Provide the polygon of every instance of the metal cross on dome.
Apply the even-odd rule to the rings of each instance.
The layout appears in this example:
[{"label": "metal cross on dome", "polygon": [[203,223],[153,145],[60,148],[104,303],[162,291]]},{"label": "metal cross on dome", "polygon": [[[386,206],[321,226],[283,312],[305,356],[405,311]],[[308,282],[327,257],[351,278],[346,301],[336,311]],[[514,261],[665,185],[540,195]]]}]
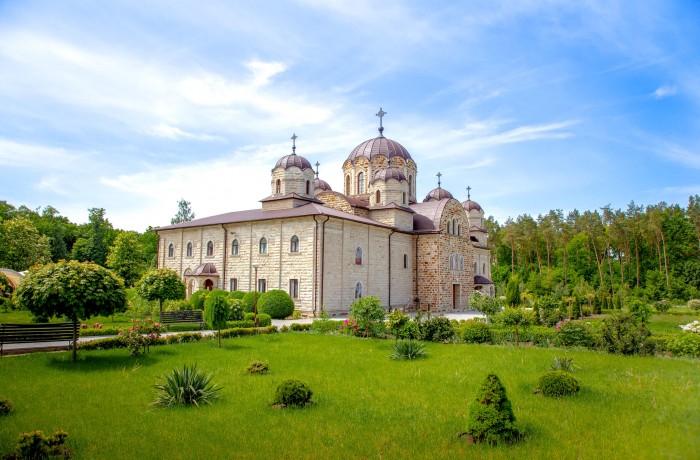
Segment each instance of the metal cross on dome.
[{"label": "metal cross on dome", "polygon": [[470,190],[472,189],[469,185],[466,189],[468,193],[468,200],[470,200]]},{"label": "metal cross on dome", "polygon": [[316,173],[316,177],[318,180],[319,174],[319,169],[320,163],[317,161],[315,164],[316,168],[315,175]]},{"label": "metal cross on dome", "polygon": [[380,119],[380,125],[379,129],[380,135],[383,135],[383,131],[384,129],[382,124],[383,116],[384,116],[388,113],[382,110],[384,109],[380,107],[380,109],[378,113],[375,115],[378,116]]},{"label": "metal cross on dome", "polygon": [[436,175],[438,178],[438,188],[441,188],[441,177],[442,175],[439,171]]},{"label": "metal cross on dome", "polygon": [[293,135],[291,138],[293,141],[293,153],[295,154],[296,147],[295,142],[298,137],[294,132]]}]

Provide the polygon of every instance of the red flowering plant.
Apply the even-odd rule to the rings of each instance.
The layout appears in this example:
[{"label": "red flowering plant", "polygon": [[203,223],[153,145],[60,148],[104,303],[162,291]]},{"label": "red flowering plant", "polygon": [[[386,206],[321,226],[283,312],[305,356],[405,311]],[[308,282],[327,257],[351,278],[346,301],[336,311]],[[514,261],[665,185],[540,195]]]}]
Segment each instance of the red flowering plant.
[{"label": "red flowering plant", "polygon": [[150,346],[155,344],[163,329],[161,324],[153,321],[150,317],[143,320],[132,320],[132,327],[124,331],[120,331],[119,334],[126,342],[132,356],[148,352],[150,352]]},{"label": "red flowering plant", "polygon": [[339,332],[343,334],[352,335],[358,335],[358,327],[356,322],[352,318],[348,318],[340,323]]},{"label": "red flowering plant", "polygon": [[100,323],[97,322],[92,325],[92,328],[97,329],[102,329],[104,325],[101,323]]}]

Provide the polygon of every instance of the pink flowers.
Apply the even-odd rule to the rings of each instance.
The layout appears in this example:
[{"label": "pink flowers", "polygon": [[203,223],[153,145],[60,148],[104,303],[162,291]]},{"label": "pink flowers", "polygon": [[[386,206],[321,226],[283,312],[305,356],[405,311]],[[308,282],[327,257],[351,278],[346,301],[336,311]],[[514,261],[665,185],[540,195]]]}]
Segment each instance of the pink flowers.
[{"label": "pink flowers", "polygon": [[81,323],[81,328],[85,329],[89,326],[87,324],[83,323],[82,325]]},{"label": "pink flowers", "polygon": [[[96,329],[100,329],[103,328],[103,324],[101,323],[97,323],[96,321],[91,327]],[[84,325],[85,327],[87,326],[85,325]]]},{"label": "pink flowers", "polygon": [[562,321],[558,322],[555,328],[556,330],[560,330],[563,326],[565,323],[569,323],[572,320],[568,318]]}]

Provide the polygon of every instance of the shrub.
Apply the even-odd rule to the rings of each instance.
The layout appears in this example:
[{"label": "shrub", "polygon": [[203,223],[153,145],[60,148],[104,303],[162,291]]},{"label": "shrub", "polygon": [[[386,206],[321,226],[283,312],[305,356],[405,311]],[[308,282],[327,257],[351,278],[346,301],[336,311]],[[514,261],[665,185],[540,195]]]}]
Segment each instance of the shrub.
[{"label": "shrub", "polygon": [[678,334],[653,334],[655,335],[648,336],[645,340],[645,348],[651,352],[659,354],[669,353],[668,346],[669,342],[676,338]]},{"label": "shrub", "polygon": [[415,320],[422,340],[437,342],[441,342],[453,339],[455,332],[451,322],[445,316],[438,316],[432,317],[428,314],[427,318],[424,321],[421,315],[417,315]]},{"label": "shrub", "polygon": [[532,312],[527,312],[521,308],[515,308],[507,307],[500,313],[494,317],[494,322],[514,329],[516,341],[516,345],[519,345],[520,341],[520,329],[528,326],[532,324],[534,318]]},{"label": "shrub", "polygon": [[41,460],[51,458],[71,458],[72,454],[70,450],[63,445],[68,435],[65,431],[59,430],[55,431],[52,435],[46,436],[42,430],[36,430],[31,432],[21,433],[18,438],[17,444],[15,448],[14,457],[10,456],[6,458],[14,458],[24,460]]},{"label": "shrub", "polygon": [[[272,318],[268,314],[262,313],[258,313],[258,323],[260,327],[265,327],[271,325]],[[244,321],[252,321],[252,326],[248,327],[254,327],[255,314],[252,312],[245,312],[244,315]]]},{"label": "shrub", "polygon": [[254,321],[252,320],[239,320],[237,321],[227,321],[226,323],[226,327],[229,328],[254,328],[255,326]]},{"label": "shrub", "polygon": [[81,337],[94,336],[106,336],[117,335],[120,333],[121,329],[117,327],[111,326],[106,327],[98,328],[79,328],[79,334]]},{"label": "shrub", "polygon": [[269,370],[269,364],[266,362],[258,361],[254,361],[247,367],[246,372],[250,374],[266,374]]},{"label": "shrub", "polygon": [[390,357],[392,360],[411,360],[425,357],[428,355],[424,344],[418,341],[410,340],[399,340],[394,343]]},{"label": "shrub", "polygon": [[668,351],[674,356],[679,356],[700,357],[700,334],[699,334],[685,332],[678,335],[673,339],[668,341]]},{"label": "shrub", "polygon": [[255,315],[253,312],[246,312],[245,311],[243,320],[249,320],[254,321]]},{"label": "shrub", "polygon": [[254,305],[256,298],[259,303],[261,293],[252,291],[245,294],[242,299],[244,311],[247,312],[254,312]]},{"label": "shrub", "polygon": [[[229,295],[228,299],[230,304],[229,316],[228,319],[232,321],[238,321],[244,319],[244,313],[243,303],[241,299],[232,299]],[[236,292],[241,292],[239,291],[233,291]]]},{"label": "shrub", "polygon": [[670,309],[671,305],[667,300],[662,300],[655,303],[654,307],[658,313],[666,313]]},{"label": "shrub", "polygon": [[469,304],[470,308],[477,310],[484,314],[487,318],[489,320],[503,309],[502,302],[497,298],[488,296],[475,291],[469,299]]},{"label": "shrub", "polygon": [[202,289],[204,290],[198,290],[191,294],[189,301],[193,310],[204,310],[204,303],[208,294],[210,291]]},{"label": "shrub", "polygon": [[572,321],[568,319],[557,324],[556,329],[557,333],[556,340],[557,345],[562,346],[567,346],[590,347],[595,344],[595,340],[586,323],[582,321]]},{"label": "shrub", "polygon": [[472,320],[467,320],[461,324],[461,336],[464,341],[468,343],[485,343],[490,341],[490,336],[489,325],[486,324],[480,321]]},{"label": "shrub", "polygon": [[580,386],[577,380],[568,372],[561,370],[552,370],[542,375],[538,381],[538,392],[542,393],[545,396],[557,398],[577,393],[580,389]]},{"label": "shrub", "polygon": [[143,320],[132,320],[133,326],[126,330],[119,332],[119,336],[123,338],[133,357],[141,353],[150,352],[150,346],[154,345],[163,330],[162,326],[158,323],[154,322],[150,317]]},{"label": "shrub", "polygon": [[696,311],[700,311],[700,299],[690,299],[687,304],[687,307],[692,310]]},{"label": "shrub", "polygon": [[[359,330],[365,337],[381,335],[385,316],[385,311],[379,298],[375,296],[367,296],[355,301],[351,307],[350,311],[350,315],[356,322]],[[381,323],[381,328],[377,326]]]},{"label": "shrub", "polygon": [[185,333],[181,334],[169,335],[164,338],[166,344],[185,343],[196,342],[201,340],[205,337],[200,333]]},{"label": "shrub", "polygon": [[552,297],[550,296],[543,296],[537,300],[537,310],[540,323],[546,326],[553,326],[565,318],[561,310],[561,303]]},{"label": "shrub", "polygon": [[500,443],[513,443],[521,438],[521,433],[515,425],[516,419],[505,389],[497,375],[489,373],[477,391],[476,397],[470,407],[466,434],[473,443],[486,443],[493,445]]},{"label": "shrub", "polygon": [[202,329],[202,326],[198,323],[183,323],[181,324],[172,324],[167,326],[167,332],[180,332],[197,331]]},{"label": "shrub", "polygon": [[262,328],[235,328],[222,330],[221,333],[222,338],[229,338],[245,336],[264,334],[270,334],[277,333],[278,329],[274,326],[269,326]]},{"label": "shrub", "polygon": [[694,320],[694,321],[685,325],[680,325],[679,327],[685,332],[689,332],[693,333],[700,334],[700,321],[696,320]]},{"label": "shrub", "polygon": [[242,291],[238,290],[237,290],[230,292],[228,296],[230,300],[242,300],[246,293]]},{"label": "shrub", "polygon": [[273,404],[281,407],[290,406],[301,407],[305,406],[311,402],[312,391],[307,384],[299,380],[293,379],[288,379],[284,381],[277,387]]},{"label": "shrub", "polygon": [[618,314],[605,319],[601,328],[601,335],[602,347],[610,353],[628,355],[638,354],[643,353],[645,340],[650,335],[648,329],[642,324],[638,324],[635,318],[627,314]]},{"label": "shrub", "polygon": [[263,293],[258,300],[258,312],[262,312],[268,314],[275,319],[283,319],[289,316],[291,316],[294,311],[294,302],[288,293],[282,290],[270,290],[270,291]]},{"label": "shrub", "polygon": [[226,322],[229,316],[229,306],[228,295],[225,291],[217,290],[211,292],[206,298],[204,303],[205,307],[204,315],[204,319],[210,328],[215,329],[219,331],[218,338],[219,336],[218,344],[221,348],[221,341],[220,330],[226,327]]},{"label": "shrub", "polygon": [[649,304],[638,299],[633,297],[629,297],[626,302],[629,313],[637,319],[643,324],[650,318],[652,314],[652,310]]},{"label": "shrub", "polygon": [[118,348],[127,348],[127,342],[121,335],[116,337],[109,337],[101,339],[85,342],[79,341],[77,348],[81,350],[108,350]]},{"label": "shrub", "polygon": [[169,311],[180,311],[191,310],[192,306],[189,300],[185,299],[181,299],[179,300],[166,300],[163,305],[164,305],[164,310]]},{"label": "shrub", "polygon": [[388,329],[394,337],[398,337],[400,331],[410,320],[410,316],[406,314],[400,310],[394,310],[388,315],[387,322]]},{"label": "shrub", "polygon": [[551,364],[550,365],[550,370],[555,371],[562,371],[572,373],[574,372],[573,357],[559,356],[555,355]]},{"label": "shrub", "polygon": [[6,415],[13,411],[14,409],[12,402],[8,399],[6,399],[2,398],[1,400],[0,398],[0,416]]},{"label": "shrub", "polygon": [[206,374],[202,371],[197,369],[195,364],[191,366],[185,365],[180,369],[174,369],[171,373],[160,377],[164,382],[153,386],[159,391],[153,403],[155,405],[172,406],[176,404],[189,405],[211,404],[211,402],[219,397],[218,392],[222,389],[211,383],[212,378],[212,374]]},{"label": "shrub", "polygon": [[300,319],[302,316],[302,312],[299,310],[294,310],[292,314],[292,319]]},{"label": "shrub", "polygon": [[[341,322],[329,319],[324,313],[321,317],[313,320],[310,326],[311,330],[320,334],[327,334],[332,333],[338,331],[341,324]],[[293,323],[292,326],[295,326],[298,323]],[[294,327],[292,327],[292,330],[295,330]]]},{"label": "shrub", "polygon": [[304,324],[294,323],[290,325],[290,330],[295,332],[299,332],[311,330],[312,326],[312,324]]}]

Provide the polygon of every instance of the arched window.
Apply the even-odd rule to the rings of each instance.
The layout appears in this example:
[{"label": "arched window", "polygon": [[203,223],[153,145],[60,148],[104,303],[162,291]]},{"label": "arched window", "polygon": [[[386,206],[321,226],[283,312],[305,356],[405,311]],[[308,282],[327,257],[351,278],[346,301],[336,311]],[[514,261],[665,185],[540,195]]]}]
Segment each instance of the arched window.
[{"label": "arched window", "polygon": [[486,266],[484,262],[482,265],[482,275],[486,275]]},{"label": "arched window", "polygon": [[458,224],[457,229],[457,235],[460,236],[461,236],[461,224]]},{"label": "arched window", "polygon": [[186,256],[188,257],[192,257],[193,253],[193,244],[190,242],[187,243],[186,252]]},{"label": "arched window", "polygon": [[448,220],[447,225],[447,233],[450,234],[451,234],[451,221]]},{"label": "arched window", "polygon": [[260,239],[259,244],[259,252],[260,254],[264,254],[267,253],[267,244],[266,237],[265,239],[264,237]]},{"label": "arched window", "polygon": [[351,181],[350,175],[347,175],[345,179],[345,193],[346,195],[350,195],[351,194],[350,185],[350,179]]},{"label": "arched window", "polygon": [[354,297],[355,299],[359,299],[362,298],[363,292],[363,287],[361,282],[357,281],[355,284],[354,289]]},{"label": "arched window", "polygon": [[210,240],[207,244],[207,248],[206,255],[210,257],[214,255],[214,243],[211,241]]},{"label": "arched window", "polygon": [[374,204],[379,205],[381,202],[381,194],[380,190],[377,190],[376,193],[375,199],[376,203]]},{"label": "arched window", "polygon": [[308,179],[306,182],[306,192],[305,192],[308,196],[310,193],[310,182]]},{"label": "arched window", "polygon": [[454,219],[452,219],[452,232],[453,234],[457,234],[457,229],[456,220]]},{"label": "arched window", "polygon": [[174,244],[171,243],[168,247],[168,257],[174,257]]},{"label": "arched window", "polygon": [[360,172],[357,177],[357,193],[360,194],[364,194],[365,192],[365,184],[364,173]]},{"label": "arched window", "polygon": [[278,179],[276,181],[275,193],[278,194],[282,193],[281,192],[281,181],[282,180]]},{"label": "arched window", "polygon": [[291,238],[290,243],[290,252],[299,252],[299,238],[295,235]]},{"label": "arched window", "polygon": [[402,195],[402,204],[407,204],[406,201],[406,192],[403,192]]},{"label": "arched window", "polygon": [[358,246],[355,250],[355,264],[358,265],[362,265],[363,263],[363,253],[362,248]]},{"label": "arched window", "polygon": [[464,269],[464,259],[460,254],[460,265],[459,269],[463,271]]},{"label": "arched window", "polygon": [[408,268],[408,256],[409,255],[405,254],[403,256],[403,268],[406,269]]},{"label": "arched window", "polygon": [[474,273],[475,275],[478,274],[478,269],[477,262],[474,262]]},{"label": "arched window", "polygon": [[409,194],[412,194],[413,192],[413,180],[412,175],[409,175],[408,180],[409,190]]},{"label": "arched window", "polygon": [[237,239],[234,239],[231,245],[231,255],[238,255],[239,253],[239,243]]}]

